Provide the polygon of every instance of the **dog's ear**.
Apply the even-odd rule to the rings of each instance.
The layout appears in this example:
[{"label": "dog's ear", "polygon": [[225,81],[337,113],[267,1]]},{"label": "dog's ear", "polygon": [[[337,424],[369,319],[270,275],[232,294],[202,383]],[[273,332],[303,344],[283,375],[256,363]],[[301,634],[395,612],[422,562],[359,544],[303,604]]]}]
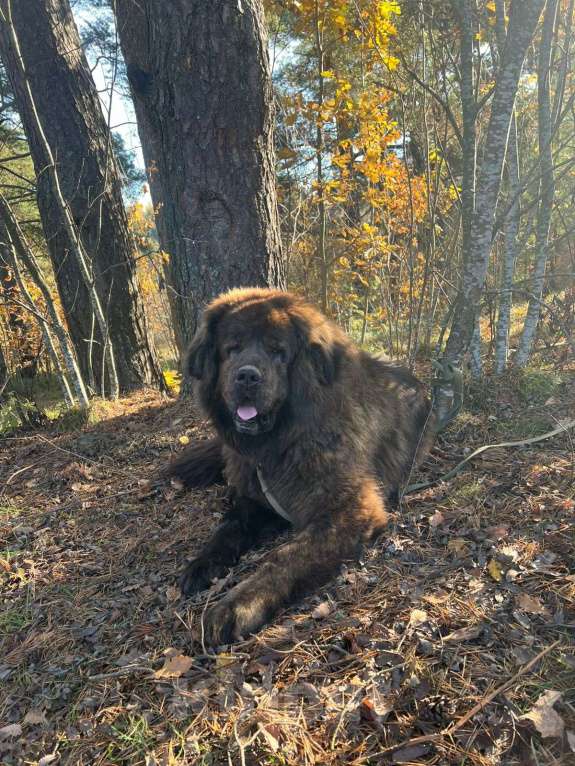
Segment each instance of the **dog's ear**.
[{"label": "dog's ear", "polygon": [[195,335],[188,350],[186,360],[186,368],[192,378],[210,380],[217,374],[218,360],[215,332],[217,324],[225,310],[223,306],[209,307],[205,310]]},{"label": "dog's ear", "polygon": [[342,346],[333,336],[332,329],[322,316],[314,312],[311,316],[304,313],[297,312],[292,316],[300,344],[300,353],[320,384],[326,386],[332,385],[338,378],[341,361],[344,351]]},{"label": "dog's ear", "polygon": [[330,342],[327,340],[311,341],[308,347],[308,353],[318,380],[324,385],[328,386],[334,383],[338,377],[342,351],[341,347],[336,343]]},{"label": "dog's ear", "polygon": [[190,376],[196,379],[201,379],[208,376],[210,369],[213,365],[215,354],[215,348],[212,335],[203,321],[202,324],[198,329],[187,352],[186,367]]}]

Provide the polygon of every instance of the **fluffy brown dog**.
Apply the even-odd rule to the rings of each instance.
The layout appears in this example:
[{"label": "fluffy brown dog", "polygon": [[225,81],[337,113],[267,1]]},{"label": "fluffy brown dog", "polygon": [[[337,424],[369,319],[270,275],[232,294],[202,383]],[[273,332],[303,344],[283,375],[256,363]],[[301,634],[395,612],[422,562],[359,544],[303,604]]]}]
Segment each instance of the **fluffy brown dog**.
[{"label": "fluffy brown dog", "polygon": [[205,486],[225,479],[232,491],[233,509],[199,556],[189,563],[181,579],[181,589],[187,596],[207,587],[214,577],[221,577],[253,545],[291,524],[294,535],[265,558],[255,573],[230,590],[220,602],[206,611],[204,621],[206,642],[219,645],[255,631],[285,605],[331,578],[345,560],[357,558],[363,545],[387,524],[386,501],[395,501],[415,462],[429,446],[432,432],[430,406],[421,383],[406,370],[373,357],[356,347],[345,333],[304,300],[290,293],[264,289],[239,289],[226,293],[208,305],[188,356],[190,374],[198,380],[197,395],[218,436],[192,447],[168,470],[190,486]]}]

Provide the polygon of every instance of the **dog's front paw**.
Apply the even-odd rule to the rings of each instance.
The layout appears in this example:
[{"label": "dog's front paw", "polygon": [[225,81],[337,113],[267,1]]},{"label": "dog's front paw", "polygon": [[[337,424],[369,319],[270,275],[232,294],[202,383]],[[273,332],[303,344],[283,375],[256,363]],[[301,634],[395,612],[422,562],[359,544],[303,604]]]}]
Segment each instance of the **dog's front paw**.
[{"label": "dog's front paw", "polygon": [[184,596],[191,596],[203,590],[207,589],[215,578],[222,577],[226,572],[226,568],[220,565],[215,564],[205,559],[198,558],[189,562],[180,577],[179,582],[180,590]]},{"label": "dog's front paw", "polygon": [[260,599],[248,597],[240,591],[235,592],[235,588],[217,604],[207,610],[203,618],[204,638],[206,645],[215,646],[230,643],[257,631],[266,621],[266,611]]}]

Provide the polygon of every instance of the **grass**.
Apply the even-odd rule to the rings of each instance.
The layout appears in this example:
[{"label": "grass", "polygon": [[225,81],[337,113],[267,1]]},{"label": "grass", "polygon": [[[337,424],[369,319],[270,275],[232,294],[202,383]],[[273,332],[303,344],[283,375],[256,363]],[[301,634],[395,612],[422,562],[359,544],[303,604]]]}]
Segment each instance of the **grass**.
[{"label": "grass", "polygon": [[112,763],[124,764],[134,762],[145,757],[155,740],[155,736],[147,720],[141,716],[120,717],[110,728],[115,741],[109,744],[106,754]]},{"label": "grass", "polygon": [[556,393],[562,382],[562,377],[558,371],[551,369],[544,369],[526,368],[519,371],[517,383],[517,389],[522,402],[529,405],[534,404],[543,404]]},{"label": "grass", "polygon": [[0,505],[0,518],[8,518],[15,515],[19,514],[21,510],[16,504],[9,504],[5,505]]},{"label": "grass", "polygon": [[539,436],[555,427],[555,425],[548,415],[538,412],[519,414],[511,420],[497,421],[495,425],[495,432],[505,440],[515,440],[526,439]]},{"label": "grass", "polygon": [[5,635],[17,633],[32,623],[32,615],[31,610],[25,607],[15,607],[10,609],[0,612],[0,635]]}]

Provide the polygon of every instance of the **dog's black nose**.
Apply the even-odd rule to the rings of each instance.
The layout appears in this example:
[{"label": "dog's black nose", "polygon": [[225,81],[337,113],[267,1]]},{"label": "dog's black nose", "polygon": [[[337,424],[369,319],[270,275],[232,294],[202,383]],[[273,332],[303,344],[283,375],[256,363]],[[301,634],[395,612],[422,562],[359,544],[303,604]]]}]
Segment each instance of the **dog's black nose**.
[{"label": "dog's black nose", "polygon": [[255,366],[249,365],[245,365],[240,367],[236,374],[235,382],[247,386],[255,385],[261,382],[262,376],[259,370]]}]

